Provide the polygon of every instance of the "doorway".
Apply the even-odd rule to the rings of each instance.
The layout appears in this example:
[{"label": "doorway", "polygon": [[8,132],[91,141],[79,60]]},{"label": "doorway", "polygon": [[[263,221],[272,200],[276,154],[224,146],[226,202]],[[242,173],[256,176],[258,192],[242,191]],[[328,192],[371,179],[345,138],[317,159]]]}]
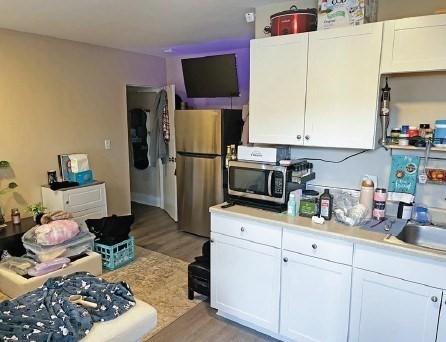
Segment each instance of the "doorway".
[{"label": "doorway", "polygon": [[[131,201],[140,205],[162,208],[176,223],[178,219],[177,208],[176,160],[174,114],[175,110],[175,91],[174,86],[167,86],[162,88],[128,85],[126,89],[127,108],[130,184]],[[157,115],[155,102],[159,92],[164,89],[167,93],[167,97],[170,137],[166,144],[168,155],[164,165],[158,157],[153,161],[150,155],[150,148],[151,136],[158,133],[153,126]]]}]

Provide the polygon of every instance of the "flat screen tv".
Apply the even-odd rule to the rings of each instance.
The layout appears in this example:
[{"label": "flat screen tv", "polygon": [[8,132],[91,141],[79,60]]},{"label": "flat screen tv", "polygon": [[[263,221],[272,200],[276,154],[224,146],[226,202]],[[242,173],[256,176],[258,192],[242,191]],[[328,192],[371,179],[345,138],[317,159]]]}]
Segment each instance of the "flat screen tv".
[{"label": "flat screen tv", "polygon": [[188,98],[205,98],[228,97],[235,97],[239,96],[239,89],[237,73],[236,58],[236,54],[219,55],[196,58],[182,59],[182,65],[184,80]]}]

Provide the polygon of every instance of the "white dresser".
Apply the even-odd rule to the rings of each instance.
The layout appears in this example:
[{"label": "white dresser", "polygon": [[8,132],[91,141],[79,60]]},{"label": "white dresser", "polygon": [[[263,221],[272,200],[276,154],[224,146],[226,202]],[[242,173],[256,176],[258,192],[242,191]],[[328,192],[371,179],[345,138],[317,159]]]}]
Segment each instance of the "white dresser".
[{"label": "white dresser", "polygon": [[81,223],[88,219],[92,219],[101,218],[107,216],[107,207],[105,183],[103,182],[94,182],[94,183],[82,186],[73,187],[54,191],[47,186],[43,186],[41,187],[43,205],[50,211],[61,210],[72,213],[75,220],[79,223]]}]

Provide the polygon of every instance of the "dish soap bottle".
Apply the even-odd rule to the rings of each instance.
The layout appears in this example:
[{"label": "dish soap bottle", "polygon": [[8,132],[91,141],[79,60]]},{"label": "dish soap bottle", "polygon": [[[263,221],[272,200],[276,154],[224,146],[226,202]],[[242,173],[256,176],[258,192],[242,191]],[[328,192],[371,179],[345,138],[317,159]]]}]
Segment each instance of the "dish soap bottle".
[{"label": "dish soap bottle", "polygon": [[287,209],[287,215],[290,216],[296,216],[297,214],[297,210],[296,205],[295,194],[290,192],[289,197]]},{"label": "dish soap bottle", "polygon": [[372,216],[373,208],[374,188],[374,184],[372,180],[367,177],[362,180],[359,202],[359,203],[363,205],[367,210],[367,213],[366,218],[371,220]]},{"label": "dish soap bottle", "polygon": [[324,193],[320,196],[319,209],[319,216],[324,218],[326,220],[331,220],[333,207],[333,196],[330,194],[329,189],[324,189]]}]

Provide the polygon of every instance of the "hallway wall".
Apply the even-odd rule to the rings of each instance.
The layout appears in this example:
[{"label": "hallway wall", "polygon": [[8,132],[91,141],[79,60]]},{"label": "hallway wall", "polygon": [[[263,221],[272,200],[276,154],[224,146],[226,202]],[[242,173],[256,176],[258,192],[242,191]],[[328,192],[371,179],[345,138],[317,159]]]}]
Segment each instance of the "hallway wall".
[{"label": "hallway wall", "polygon": [[[159,167],[149,167],[143,170],[136,169],[133,165],[132,159],[129,157],[130,181],[131,201],[154,206],[160,206],[160,175]],[[154,101],[156,96],[155,92],[132,91],[131,88],[128,88],[127,95],[127,105],[128,115],[130,116],[129,111],[135,108],[149,109],[151,114],[148,115],[148,121],[150,116],[155,112]],[[129,148],[131,148],[131,143],[129,143]],[[129,151],[129,155],[131,156],[131,151]]]}]

